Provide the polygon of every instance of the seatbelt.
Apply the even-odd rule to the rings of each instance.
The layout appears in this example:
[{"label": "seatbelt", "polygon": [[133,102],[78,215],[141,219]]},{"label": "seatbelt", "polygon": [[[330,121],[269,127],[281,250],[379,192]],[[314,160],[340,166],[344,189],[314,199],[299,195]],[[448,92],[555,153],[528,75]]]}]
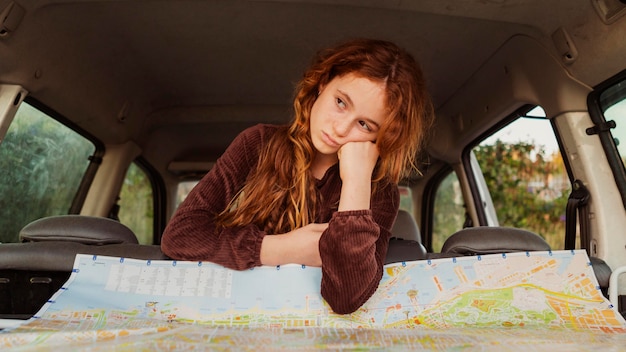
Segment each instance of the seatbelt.
[{"label": "seatbelt", "polygon": [[585,248],[588,255],[590,255],[589,240],[589,211],[587,206],[590,195],[589,191],[580,180],[575,180],[572,186],[572,191],[569,196],[566,208],[566,222],[565,249],[568,250],[575,249],[576,245],[576,236],[577,214],[580,222],[580,238],[581,248]]}]

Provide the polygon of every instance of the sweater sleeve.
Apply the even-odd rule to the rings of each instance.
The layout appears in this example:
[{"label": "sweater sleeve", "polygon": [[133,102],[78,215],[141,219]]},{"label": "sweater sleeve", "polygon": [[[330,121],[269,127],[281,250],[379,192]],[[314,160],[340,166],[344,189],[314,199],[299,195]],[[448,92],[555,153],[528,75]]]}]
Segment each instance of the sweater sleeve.
[{"label": "sweater sleeve", "polygon": [[261,244],[265,233],[255,225],[227,228],[217,228],[215,221],[216,216],[225,209],[243,186],[249,173],[256,165],[265,130],[258,125],[239,134],[225,152],[217,161],[215,165],[194,188],[179,207],[163,233],[161,247],[164,254],[175,260],[210,261],[232,269],[241,270],[261,265],[260,258]]},{"label": "sweater sleeve", "polygon": [[339,212],[334,213],[330,221],[329,226],[320,239],[320,252],[322,260],[322,273],[321,294],[336,314],[346,314],[354,312],[370,298],[377,288],[383,273],[383,266],[391,235],[390,231],[398,211],[399,205],[399,193],[396,185],[390,185],[372,198],[371,210],[358,210]]}]

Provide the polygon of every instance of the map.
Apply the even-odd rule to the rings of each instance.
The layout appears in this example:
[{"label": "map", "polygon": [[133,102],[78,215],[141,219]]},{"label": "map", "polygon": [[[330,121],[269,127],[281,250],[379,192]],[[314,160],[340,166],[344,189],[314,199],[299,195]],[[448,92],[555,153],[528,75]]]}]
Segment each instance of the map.
[{"label": "map", "polygon": [[497,350],[509,346],[574,350],[626,346],[626,321],[602,294],[585,251],[556,251],[552,252],[526,252],[405,262],[386,265],[378,290],[358,311],[348,315],[335,315],[320,295],[321,269],[297,265],[256,268],[244,271],[234,271],[208,262],[154,261],[78,254],[70,279],[34,317],[15,329],[0,334],[0,347],[64,346],[69,343],[93,350],[108,350],[112,348],[163,350],[247,347],[253,350],[295,348],[313,349],[364,348],[421,348],[454,349],[472,346],[485,350]]}]

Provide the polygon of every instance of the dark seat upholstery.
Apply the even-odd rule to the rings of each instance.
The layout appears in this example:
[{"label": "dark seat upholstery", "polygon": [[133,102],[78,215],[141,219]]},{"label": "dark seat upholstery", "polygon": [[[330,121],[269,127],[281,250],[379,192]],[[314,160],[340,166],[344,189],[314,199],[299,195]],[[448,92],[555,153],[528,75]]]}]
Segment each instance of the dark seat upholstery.
[{"label": "dark seat upholstery", "polygon": [[43,218],[25,226],[20,233],[21,243],[0,244],[0,318],[29,318],[66,282],[72,271],[76,254],[89,254],[141,259],[170,259],[161,252],[159,245],[141,245],[132,231],[121,223],[106,218],[72,215]]},{"label": "dark seat upholstery", "polygon": [[399,238],[406,240],[412,240],[421,243],[421,237],[419,229],[415,220],[413,216],[407,211],[403,210],[399,210],[395,221],[391,231],[394,237]]},{"label": "dark seat upholstery", "polygon": [[523,229],[504,227],[484,227],[478,227],[466,228],[456,232],[445,241],[441,251],[442,254],[473,255],[479,255],[523,251],[547,251],[551,250],[550,246],[542,237],[535,233]]},{"label": "dark seat upholstery", "polygon": [[129,228],[117,221],[108,218],[76,215],[63,215],[61,216],[53,216],[40,219],[34,221],[25,226],[21,231],[19,235],[21,242],[64,241],[74,242],[92,245],[97,245],[127,243],[138,243],[136,236]]},{"label": "dark seat upholstery", "polygon": [[143,245],[139,244],[125,243],[102,245],[89,245],[81,243],[58,241],[47,241],[43,242],[12,243],[0,245],[0,270],[11,269],[11,270],[54,271],[58,271],[71,272],[76,254],[89,254],[129,258],[142,259],[162,260],[169,259],[160,249],[160,245]]},{"label": "dark seat upholstery", "polygon": [[427,252],[425,248],[421,243],[421,238],[418,226],[412,215],[406,211],[400,210],[391,231],[393,236],[390,240],[387,254],[385,264],[410,261],[427,259]]}]

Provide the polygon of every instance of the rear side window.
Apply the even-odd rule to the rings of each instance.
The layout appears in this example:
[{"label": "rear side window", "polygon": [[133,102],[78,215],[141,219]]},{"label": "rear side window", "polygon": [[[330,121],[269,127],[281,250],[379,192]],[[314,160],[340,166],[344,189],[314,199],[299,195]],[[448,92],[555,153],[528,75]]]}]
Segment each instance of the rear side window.
[{"label": "rear side window", "polygon": [[519,118],[480,143],[473,151],[480,166],[495,209],[500,226],[523,228],[539,234],[548,242],[552,249],[563,249],[565,244],[565,214],[568,197],[571,192],[571,186],[551,123],[545,116],[544,110],[538,107],[527,113],[525,117]]},{"label": "rear side window", "polygon": [[468,160],[467,165],[471,165],[477,188],[487,223],[483,224],[472,224],[466,212],[459,182],[456,174],[452,172],[446,175],[436,187],[434,203],[432,234],[432,251],[439,252],[447,238],[464,227],[485,225],[521,228],[537,233],[545,239],[553,249],[563,249],[565,245],[565,217],[567,201],[571,191],[571,185],[552,125],[541,108],[536,107],[486,138],[471,150],[466,156],[474,161]]},{"label": "rear side window", "polygon": [[414,215],[413,201],[411,189],[407,187],[403,186],[398,186],[400,198],[399,210],[403,210],[408,212],[408,213]]},{"label": "rear side window", "polygon": [[176,196],[176,208],[185,200],[187,196],[191,191],[197,184],[200,181],[193,180],[189,180],[191,181],[182,181],[178,184]]},{"label": "rear side window", "polygon": [[115,210],[119,215],[119,221],[131,229],[135,234],[140,244],[153,244],[154,222],[154,194],[152,184],[148,175],[137,163],[132,163],[127,172],[120,194],[118,202],[119,210]]},{"label": "rear side window", "polygon": [[616,126],[611,131],[616,145],[620,155],[621,155],[622,161],[626,155],[626,125],[623,120],[626,120],[626,79],[615,84],[604,91],[600,96],[600,105],[603,114],[606,120],[615,122]]},{"label": "rear side window", "polygon": [[626,158],[626,78],[625,78],[603,91],[600,96],[600,106],[604,119],[615,123],[615,127],[610,130],[614,143],[619,154],[619,158],[622,162],[622,169]]},{"label": "rear side window", "polygon": [[453,172],[449,172],[440,182],[437,186],[434,201],[434,205],[432,224],[432,237],[431,250],[435,252],[439,252],[447,238],[457,231],[463,228],[466,220],[466,214],[464,201],[457,175]]},{"label": "rear side window", "polygon": [[47,216],[68,214],[73,201],[89,163],[89,158],[96,150],[94,143],[27,102],[22,102],[8,130],[7,134],[0,144],[0,242],[5,243],[18,242],[18,234],[22,227],[34,220]]}]

